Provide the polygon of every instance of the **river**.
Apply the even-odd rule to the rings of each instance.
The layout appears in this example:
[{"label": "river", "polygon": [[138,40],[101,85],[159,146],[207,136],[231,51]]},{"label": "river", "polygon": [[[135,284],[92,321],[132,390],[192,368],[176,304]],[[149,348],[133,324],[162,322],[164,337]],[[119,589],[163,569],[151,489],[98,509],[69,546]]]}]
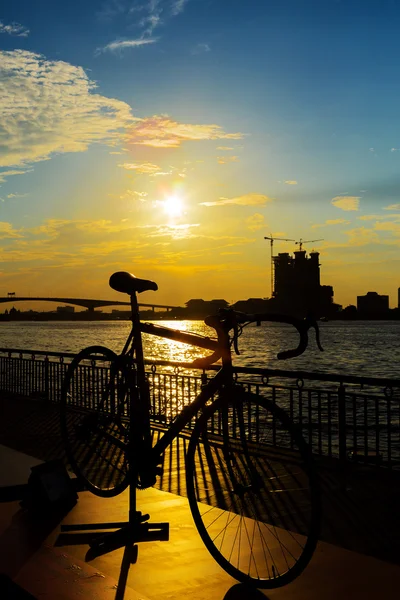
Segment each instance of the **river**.
[{"label": "river", "polygon": [[[302,356],[283,361],[276,358],[277,352],[297,346],[298,336],[293,327],[266,322],[260,327],[253,325],[246,328],[239,340],[240,355],[234,357],[234,365],[264,368],[275,368],[293,370],[304,370],[317,373],[334,373],[361,376],[399,378],[400,352],[400,321],[334,321],[320,324],[320,335],[324,352],[320,352],[316,346],[314,332],[310,331],[309,347]],[[44,322],[16,322],[0,322],[0,347],[4,349],[40,350],[75,353],[84,347],[92,345],[105,345],[117,352],[121,350],[130,328],[130,321]],[[206,355],[207,351],[147,335],[144,338],[145,357],[154,359],[190,361],[196,357]],[[200,321],[181,320],[156,322],[165,326],[212,336],[213,332]]]}]

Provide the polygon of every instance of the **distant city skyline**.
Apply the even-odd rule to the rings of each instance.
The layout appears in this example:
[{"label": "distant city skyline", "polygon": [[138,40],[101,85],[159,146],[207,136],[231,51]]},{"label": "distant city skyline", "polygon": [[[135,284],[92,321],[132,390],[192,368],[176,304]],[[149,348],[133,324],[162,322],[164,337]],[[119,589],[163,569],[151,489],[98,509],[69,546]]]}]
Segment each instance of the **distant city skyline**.
[{"label": "distant city skyline", "polygon": [[[270,246],[266,237],[323,241],[305,243],[304,250],[320,252],[321,284],[334,286],[334,301],[346,307],[371,290],[389,296],[392,308],[397,305],[400,265],[400,154],[398,96],[400,4],[389,0],[379,2],[292,0],[275,3],[251,0],[89,0],[76,2],[14,0],[0,6],[0,289],[34,296],[117,297],[107,286],[113,271],[125,270],[158,283],[157,303],[181,305],[190,298],[224,298],[231,303],[246,297],[270,296]],[[295,242],[277,241],[273,253],[295,251]]]},{"label": "distant city skyline", "polygon": [[[0,292],[0,313],[10,310],[10,306],[15,300],[20,307],[20,311],[40,308],[43,312],[57,310],[53,307],[49,307],[53,301],[49,300],[32,300],[24,294],[8,297],[7,302],[1,301],[7,297],[7,293],[3,296]],[[252,299],[256,300],[269,299],[269,296],[257,297],[248,296],[236,299],[232,302],[227,301],[225,297],[217,298],[206,298],[199,296],[186,299],[183,303],[174,305],[168,305],[168,308],[174,308],[183,307],[189,302],[193,300],[203,300],[207,302],[218,300],[225,300],[230,305],[245,301]],[[167,306],[157,301],[155,296],[153,303],[147,294],[138,296],[139,304],[150,307],[154,306],[157,308],[164,308]],[[375,290],[369,290],[363,294],[357,294],[353,302],[341,305],[343,309],[349,306],[357,306],[357,298],[366,296],[372,293],[381,296],[388,296]],[[106,312],[113,310],[119,303],[126,302],[122,294],[115,300],[116,304],[111,303],[105,306],[95,307],[95,310],[102,310]],[[400,303],[400,288],[397,289],[396,300],[393,304],[389,296],[389,309],[398,308]],[[71,302],[72,297],[65,297],[65,304],[71,304],[77,311],[86,310],[84,306]],[[89,298],[86,296],[82,296],[82,300],[111,302],[112,297],[96,298]],[[54,296],[53,303],[59,307],[61,299]],[[125,310],[124,306],[120,305],[120,310]],[[130,307],[126,304],[126,311]],[[341,303],[336,301],[335,303],[340,305]],[[21,301],[19,298],[25,298]]]}]

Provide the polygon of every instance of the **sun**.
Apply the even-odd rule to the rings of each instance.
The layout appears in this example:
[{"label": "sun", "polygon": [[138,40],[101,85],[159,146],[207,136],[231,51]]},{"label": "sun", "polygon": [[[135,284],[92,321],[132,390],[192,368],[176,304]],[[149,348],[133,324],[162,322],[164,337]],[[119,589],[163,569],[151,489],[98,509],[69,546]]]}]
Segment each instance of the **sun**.
[{"label": "sun", "polygon": [[183,202],[179,197],[174,195],[175,196],[170,196],[165,199],[163,203],[164,210],[169,216],[173,217],[180,216],[183,211]]}]

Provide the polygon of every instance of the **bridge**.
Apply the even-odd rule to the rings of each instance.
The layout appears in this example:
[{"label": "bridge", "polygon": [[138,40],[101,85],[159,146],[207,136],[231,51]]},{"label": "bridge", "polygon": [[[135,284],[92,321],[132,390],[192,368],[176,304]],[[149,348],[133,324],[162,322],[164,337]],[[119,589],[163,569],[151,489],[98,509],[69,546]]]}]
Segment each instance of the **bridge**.
[{"label": "bridge", "polygon": [[[82,306],[88,309],[88,311],[93,312],[96,308],[108,306],[130,306],[130,302],[128,301],[103,300],[74,298],[46,297],[17,297],[10,293],[7,297],[0,297],[0,303],[12,303],[22,301],[44,301],[68,304],[73,305]],[[154,312],[155,308],[164,309],[168,312],[173,309],[178,307],[169,305],[148,303],[138,303],[140,307],[145,307],[150,309]]]}]

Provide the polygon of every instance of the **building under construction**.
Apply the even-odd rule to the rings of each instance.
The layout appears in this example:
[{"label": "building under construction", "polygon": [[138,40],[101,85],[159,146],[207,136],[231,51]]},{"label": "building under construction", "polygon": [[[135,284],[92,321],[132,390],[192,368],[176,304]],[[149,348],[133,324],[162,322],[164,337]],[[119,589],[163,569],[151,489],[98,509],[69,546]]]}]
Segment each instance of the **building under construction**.
[{"label": "building under construction", "polygon": [[274,271],[274,289],[271,301],[275,311],[301,316],[312,314],[317,318],[331,315],[338,307],[333,302],[333,286],[320,285],[320,272],[319,253],[314,251],[310,252],[308,258],[304,250],[294,251],[294,257],[287,253],[281,253],[273,257]]}]

